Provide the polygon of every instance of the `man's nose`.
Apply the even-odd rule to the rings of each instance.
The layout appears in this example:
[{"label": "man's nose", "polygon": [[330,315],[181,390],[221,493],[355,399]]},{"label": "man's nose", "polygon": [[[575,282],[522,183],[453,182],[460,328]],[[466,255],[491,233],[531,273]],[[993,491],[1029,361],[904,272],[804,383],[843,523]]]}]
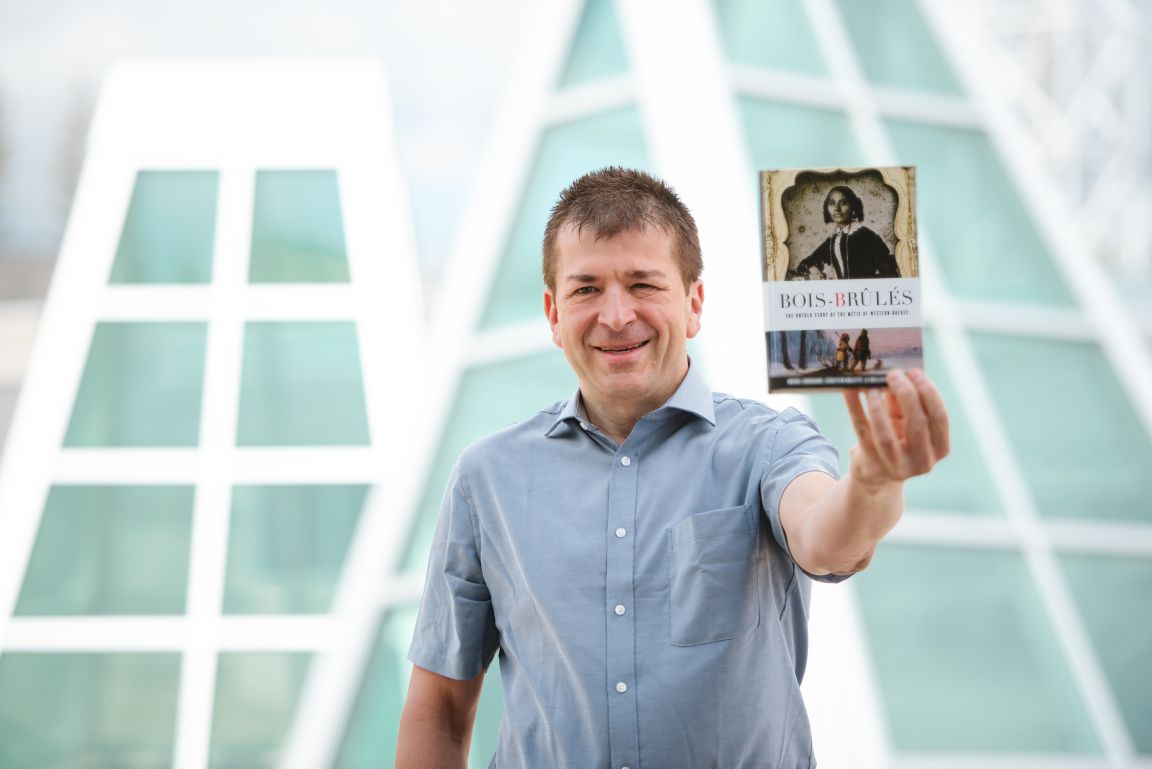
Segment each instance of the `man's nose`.
[{"label": "man's nose", "polygon": [[636,318],[633,303],[633,299],[627,291],[619,289],[608,289],[604,294],[599,317],[600,323],[604,325],[613,331],[621,331]]}]

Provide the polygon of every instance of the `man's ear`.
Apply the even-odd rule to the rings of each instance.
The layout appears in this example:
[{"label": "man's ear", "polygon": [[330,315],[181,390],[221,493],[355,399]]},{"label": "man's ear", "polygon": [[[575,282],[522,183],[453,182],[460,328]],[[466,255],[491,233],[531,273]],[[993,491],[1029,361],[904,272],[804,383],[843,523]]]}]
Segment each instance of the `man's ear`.
[{"label": "man's ear", "polygon": [[558,310],[556,302],[551,290],[545,288],[544,295],[544,310],[552,331],[552,338],[555,345],[563,350],[563,344],[558,329]]},{"label": "man's ear", "polygon": [[701,280],[696,280],[689,288],[686,300],[688,304],[688,309],[689,315],[686,332],[686,336],[690,339],[695,337],[699,333],[701,326],[701,319],[704,296],[703,284]]}]

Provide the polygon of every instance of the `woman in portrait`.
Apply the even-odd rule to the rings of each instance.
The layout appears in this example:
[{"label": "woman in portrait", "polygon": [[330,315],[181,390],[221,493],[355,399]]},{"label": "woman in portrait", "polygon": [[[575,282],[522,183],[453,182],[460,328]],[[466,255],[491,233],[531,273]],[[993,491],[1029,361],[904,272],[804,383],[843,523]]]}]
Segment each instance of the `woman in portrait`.
[{"label": "woman in portrait", "polygon": [[864,215],[863,202],[849,186],[839,185],[831,188],[824,201],[823,210],[824,222],[834,225],[833,233],[807,257],[798,264],[794,275],[803,279],[811,279],[818,275],[828,278],[878,278],[901,277],[895,258],[882,238],[863,224]]}]

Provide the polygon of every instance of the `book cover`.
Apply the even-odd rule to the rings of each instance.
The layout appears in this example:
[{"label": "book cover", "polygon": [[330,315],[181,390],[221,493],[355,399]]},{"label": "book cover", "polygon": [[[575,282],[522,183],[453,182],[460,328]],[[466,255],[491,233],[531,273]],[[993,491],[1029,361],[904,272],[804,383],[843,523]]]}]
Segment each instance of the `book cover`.
[{"label": "book cover", "polygon": [[914,167],[889,167],[769,170],[761,172],[764,322],[770,392],[884,386],[886,373],[893,368],[923,367],[921,300],[916,230]]}]

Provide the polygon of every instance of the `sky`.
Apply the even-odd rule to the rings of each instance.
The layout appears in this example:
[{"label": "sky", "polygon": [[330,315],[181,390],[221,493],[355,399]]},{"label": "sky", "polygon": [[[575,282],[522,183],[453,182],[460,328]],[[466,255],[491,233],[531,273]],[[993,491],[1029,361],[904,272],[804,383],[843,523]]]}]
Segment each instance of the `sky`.
[{"label": "sky", "polygon": [[441,222],[454,219],[464,205],[475,166],[531,3],[527,0],[485,0],[482,4],[452,0],[340,0],[236,1],[213,0],[0,0],[0,259],[54,259],[83,156],[83,142],[102,79],[110,66],[122,59],[163,56],[375,56],[385,62],[391,82],[399,155],[408,179],[422,256],[433,272],[449,250],[451,235]]}]

